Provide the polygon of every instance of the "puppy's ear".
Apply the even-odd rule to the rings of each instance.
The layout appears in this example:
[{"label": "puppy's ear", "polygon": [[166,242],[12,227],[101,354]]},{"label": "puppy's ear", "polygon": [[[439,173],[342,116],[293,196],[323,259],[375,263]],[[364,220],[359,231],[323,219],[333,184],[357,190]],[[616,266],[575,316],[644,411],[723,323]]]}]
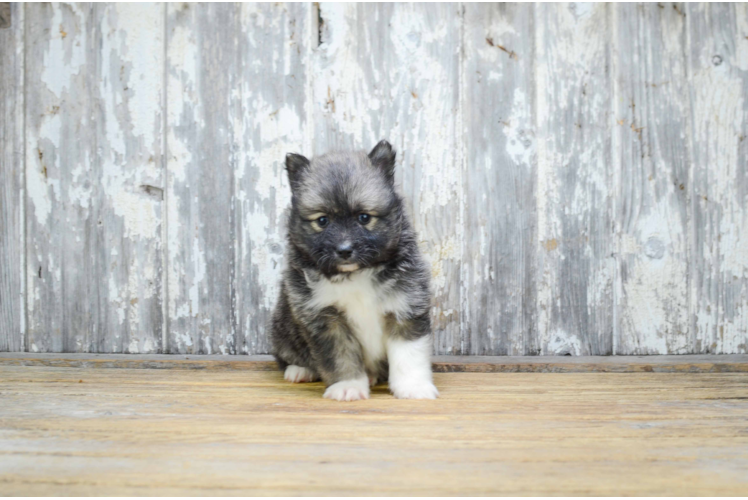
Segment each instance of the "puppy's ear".
[{"label": "puppy's ear", "polygon": [[308,168],[310,164],[309,160],[304,156],[292,153],[287,153],[285,162],[289,180],[292,190],[296,189],[300,183],[302,175]]},{"label": "puppy's ear", "polygon": [[386,140],[382,140],[375,146],[368,156],[373,165],[381,169],[390,181],[392,181],[394,177],[394,173],[396,153],[390,144]]}]

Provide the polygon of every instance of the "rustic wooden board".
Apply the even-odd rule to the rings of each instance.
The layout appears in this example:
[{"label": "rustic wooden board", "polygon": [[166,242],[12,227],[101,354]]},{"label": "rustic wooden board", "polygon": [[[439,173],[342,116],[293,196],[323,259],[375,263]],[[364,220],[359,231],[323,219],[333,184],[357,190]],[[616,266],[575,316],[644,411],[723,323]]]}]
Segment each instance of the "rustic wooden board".
[{"label": "rustic wooden board", "polygon": [[617,188],[615,222],[619,232],[618,267],[619,279],[618,314],[619,322],[615,342],[615,354],[679,354],[693,351],[689,333],[688,260],[688,192],[689,180],[688,135],[689,104],[687,62],[682,48],[686,45],[686,23],[682,4],[621,4],[614,7],[615,40],[614,83],[615,87],[613,140],[614,145],[613,169]]},{"label": "rustic wooden board", "polygon": [[236,238],[235,281],[236,305],[237,351],[252,354],[270,352],[270,344],[266,328],[278,295],[286,241],[284,214],[292,199],[284,166],[285,155],[289,152],[311,153],[311,143],[308,136],[311,111],[309,107],[311,50],[316,43],[313,20],[316,24],[316,12],[311,3],[289,3],[285,4],[243,4],[239,16],[241,24],[241,64],[240,75],[241,114],[237,117],[238,127],[236,137],[235,166],[234,233]]},{"label": "rustic wooden board", "polygon": [[496,374],[454,373],[434,375],[442,396],[436,401],[395,400],[382,385],[375,388],[371,400],[343,404],[323,399],[321,383],[293,385],[284,382],[279,372],[217,372],[84,369],[0,366],[0,393],[4,403],[0,408],[0,481],[6,495],[284,495],[475,496],[479,495],[640,496],[744,496],[748,491],[748,420],[748,373],[699,374]]},{"label": "rustic wooden board", "polygon": [[534,270],[536,243],[536,185],[535,126],[533,108],[534,4],[465,4],[463,51],[464,65],[461,89],[465,150],[463,238],[464,335],[468,343],[462,347],[462,354],[498,354],[505,355],[532,354],[533,349],[528,344],[528,336],[536,330],[536,287]]},{"label": "rustic wooden board", "polygon": [[608,35],[610,31],[610,4],[546,4],[537,8],[535,32],[535,108],[538,138],[537,145],[538,266],[537,271],[538,314],[537,329],[526,347],[526,351],[547,354],[599,355],[611,353],[614,327],[614,293],[616,278],[612,172],[611,163],[611,57]]},{"label": "rustic wooden board", "polygon": [[[619,373],[713,373],[748,372],[748,355],[625,356],[434,356],[432,366],[434,372],[522,373],[588,373],[592,372]],[[164,355],[98,354],[0,353],[0,365],[17,366],[36,366],[86,368],[151,369],[257,371],[277,371],[278,367],[273,357],[268,355]]]},{"label": "rustic wooden board", "polygon": [[466,332],[461,323],[464,288],[461,271],[463,233],[463,175],[462,138],[459,126],[460,89],[459,80],[461,5],[450,4],[320,4],[321,44],[314,53],[313,124],[312,134],[315,153],[322,153],[334,148],[371,149],[380,139],[387,138],[398,151],[396,181],[408,203],[424,254],[432,269],[434,296],[433,322],[435,333],[434,348],[437,353],[468,352],[463,336]]},{"label": "rustic wooden board", "polygon": [[689,267],[691,282],[692,341],[690,345],[691,352],[748,352],[748,210],[748,56],[748,6],[744,3],[729,4],[688,4],[686,14],[690,44],[688,53],[693,122],[690,131],[690,149],[693,160],[691,175],[692,258]]},{"label": "rustic wooden board", "polygon": [[25,343],[25,321],[23,264],[24,242],[23,205],[24,193],[23,189],[24,173],[23,166],[24,110],[24,8],[22,4],[4,4],[0,9],[0,290],[0,351],[23,351]]},{"label": "rustic wooden board", "polygon": [[161,219],[162,187],[160,154],[162,137],[163,8],[157,5],[28,4],[27,9],[26,79],[35,84],[27,87],[26,110],[27,263],[29,351],[124,352],[159,352],[161,344]]},{"label": "rustic wooden board", "polygon": [[277,295],[285,236],[281,227],[282,212],[291,199],[283,165],[286,152],[303,150],[307,85],[305,74],[311,21],[312,5],[254,4],[174,4],[168,6],[168,179],[168,269],[169,353],[205,353],[268,352],[269,348],[265,327]]},{"label": "rustic wooden board", "polygon": [[233,265],[236,241],[233,228],[234,170],[234,121],[241,118],[239,68],[239,21],[236,16],[236,6],[229,4],[167,4],[167,152],[167,223],[168,336],[166,353],[236,353]]}]

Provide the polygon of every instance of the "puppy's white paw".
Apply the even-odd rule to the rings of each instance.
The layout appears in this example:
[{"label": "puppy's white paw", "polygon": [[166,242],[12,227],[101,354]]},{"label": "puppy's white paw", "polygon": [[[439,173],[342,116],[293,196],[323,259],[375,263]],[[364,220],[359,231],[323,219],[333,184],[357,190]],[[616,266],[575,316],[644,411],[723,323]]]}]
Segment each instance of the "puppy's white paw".
[{"label": "puppy's white paw", "polygon": [[347,380],[338,382],[331,385],[327,388],[323,395],[324,398],[333,399],[339,401],[355,401],[369,398],[369,392],[368,379],[357,379],[355,380]]},{"label": "puppy's white paw", "polygon": [[285,380],[294,383],[314,382],[320,378],[311,370],[305,367],[301,367],[296,365],[290,365],[285,369],[284,376]]},{"label": "puppy's white paw", "polygon": [[401,399],[436,399],[440,394],[432,382],[425,380],[423,381],[410,381],[402,383],[390,383],[390,389],[395,397]]}]

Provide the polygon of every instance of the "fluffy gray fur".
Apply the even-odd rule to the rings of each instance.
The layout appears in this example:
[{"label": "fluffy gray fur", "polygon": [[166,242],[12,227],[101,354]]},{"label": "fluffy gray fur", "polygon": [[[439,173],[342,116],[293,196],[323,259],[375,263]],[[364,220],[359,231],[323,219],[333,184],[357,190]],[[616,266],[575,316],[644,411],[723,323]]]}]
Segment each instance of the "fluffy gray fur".
[{"label": "fluffy gray fur", "polygon": [[[403,201],[394,188],[395,152],[389,143],[382,141],[369,153],[353,151],[331,152],[309,160],[301,155],[289,154],[286,158],[286,167],[292,191],[292,204],[287,214],[288,242],[280,295],[272,320],[271,333],[274,354],[281,370],[296,366],[305,374],[291,381],[312,381],[321,378],[328,387],[339,382],[367,377],[372,382],[388,380],[388,348],[368,347],[367,328],[361,324],[369,317],[368,310],[342,307],[345,297],[337,302],[327,303],[319,297],[321,288],[334,291],[336,286],[359,282],[378,297],[373,305],[381,322],[382,342],[390,344],[396,339],[407,342],[419,339],[430,348],[431,323],[429,313],[431,304],[430,273],[417,246],[415,233],[404,209]],[[405,392],[403,397],[419,397],[423,391],[417,390],[410,396]],[[361,399],[344,395],[334,399]],[[428,367],[428,386],[432,376]],[[359,313],[361,318],[350,316]]]}]

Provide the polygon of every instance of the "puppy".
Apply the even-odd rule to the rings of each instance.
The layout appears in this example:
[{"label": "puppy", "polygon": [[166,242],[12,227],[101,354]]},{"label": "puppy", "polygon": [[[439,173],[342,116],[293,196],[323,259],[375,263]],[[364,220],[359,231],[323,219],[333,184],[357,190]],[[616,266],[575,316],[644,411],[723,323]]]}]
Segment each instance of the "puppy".
[{"label": "puppy", "polygon": [[292,192],[292,204],[288,214],[288,244],[279,300],[272,319],[271,332],[274,354],[288,381],[297,383],[323,380],[327,387],[323,397],[342,401],[368,399],[370,386],[388,379],[391,392],[398,398],[433,399],[439,395],[432,381],[430,357],[432,342],[430,315],[430,273],[418,249],[415,234],[405,213],[402,200],[394,188],[395,151],[387,141],[381,141],[368,155],[364,152],[332,152],[309,160],[298,154],[286,155],[286,168]]}]

